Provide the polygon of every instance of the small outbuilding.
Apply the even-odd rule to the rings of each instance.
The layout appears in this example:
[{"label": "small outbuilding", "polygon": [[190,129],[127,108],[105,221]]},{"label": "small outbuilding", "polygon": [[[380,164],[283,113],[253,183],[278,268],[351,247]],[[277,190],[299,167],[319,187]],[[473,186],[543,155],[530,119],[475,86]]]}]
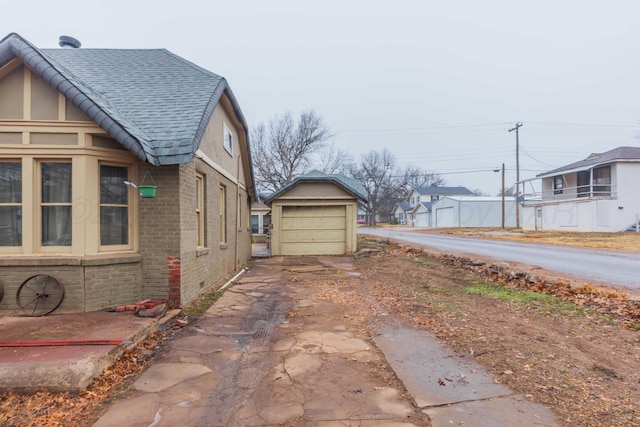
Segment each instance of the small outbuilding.
[{"label": "small outbuilding", "polygon": [[316,170],[296,179],[265,199],[265,203],[271,205],[272,236],[271,241],[271,255],[340,255],[356,251],[356,230],[358,201],[367,201],[364,189],[360,181],[338,174],[325,174]]},{"label": "small outbuilding", "polygon": [[[439,228],[458,227],[500,227],[502,223],[502,197],[481,197],[477,196],[469,197],[460,197],[446,196],[431,205],[432,214],[431,218],[433,227]],[[505,208],[505,214],[504,222],[506,227],[515,227],[516,223],[516,207],[514,198],[505,198],[504,204]]]}]

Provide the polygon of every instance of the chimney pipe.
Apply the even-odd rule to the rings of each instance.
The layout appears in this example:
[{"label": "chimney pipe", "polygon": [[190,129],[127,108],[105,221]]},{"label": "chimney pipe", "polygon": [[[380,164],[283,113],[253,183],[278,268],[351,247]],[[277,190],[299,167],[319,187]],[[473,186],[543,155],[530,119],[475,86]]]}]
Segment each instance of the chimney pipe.
[{"label": "chimney pipe", "polygon": [[63,35],[59,37],[59,43],[60,47],[65,48],[80,48],[81,46],[81,42],[73,37]]}]

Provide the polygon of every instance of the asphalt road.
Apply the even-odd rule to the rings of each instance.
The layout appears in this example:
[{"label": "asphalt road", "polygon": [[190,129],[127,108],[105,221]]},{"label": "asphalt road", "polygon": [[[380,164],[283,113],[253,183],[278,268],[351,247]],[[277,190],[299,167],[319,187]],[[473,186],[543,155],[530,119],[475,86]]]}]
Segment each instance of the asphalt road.
[{"label": "asphalt road", "polygon": [[602,282],[606,284],[624,286],[635,289],[640,289],[640,252],[632,252],[613,250],[570,247],[566,246],[539,244],[530,244],[518,242],[420,233],[386,228],[367,228],[358,228],[358,233],[378,236],[426,246],[445,252],[473,254],[491,258],[496,260],[517,262],[536,266],[565,275],[590,282]]}]

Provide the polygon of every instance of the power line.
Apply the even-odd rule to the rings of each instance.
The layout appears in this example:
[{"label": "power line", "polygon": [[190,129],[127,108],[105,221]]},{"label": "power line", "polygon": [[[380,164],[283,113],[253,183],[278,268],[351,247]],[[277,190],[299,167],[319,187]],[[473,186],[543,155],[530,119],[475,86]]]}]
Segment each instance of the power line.
[{"label": "power line", "polygon": [[336,130],[336,132],[341,133],[373,132],[386,132],[409,131],[439,130],[442,129],[457,129],[461,128],[482,127],[488,126],[509,125],[509,122],[500,122],[496,123],[474,124],[451,125],[443,126],[417,127],[419,128],[399,128],[357,129]]},{"label": "power line", "polygon": [[617,128],[615,127],[624,128],[640,128],[640,125],[625,125],[603,124],[591,124],[579,123],[557,122],[527,122],[527,124],[536,125],[562,126],[568,126],[591,127],[604,127]]}]

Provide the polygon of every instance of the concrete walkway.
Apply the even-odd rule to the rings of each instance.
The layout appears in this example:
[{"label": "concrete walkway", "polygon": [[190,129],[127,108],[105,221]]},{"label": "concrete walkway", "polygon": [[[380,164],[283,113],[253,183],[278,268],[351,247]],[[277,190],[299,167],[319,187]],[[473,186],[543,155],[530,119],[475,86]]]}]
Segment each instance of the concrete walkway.
[{"label": "concrete walkway", "polygon": [[[197,321],[192,334],[176,340],[167,352],[139,378],[127,398],[112,406],[94,426],[274,426],[278,425],[331,427],[416,426],[558,426],[552,413],[545,407],[532,404],[492,381],[492,377],[480,367],[446,349],[432,336],[424,332],[401,328],[390,320],[379,318],[367,328],[348,320],[349,306],[318,296],[335,290],[321,280],[309,281],[309,275],[287,273],[293,265],[320,265],[340,271],[344,280],[359,281],[349,258],[333,257],[280,258],[260,259],[237,284],[229,288],[201,320]],[[386,359],[402,382],[386,368]]]}]

